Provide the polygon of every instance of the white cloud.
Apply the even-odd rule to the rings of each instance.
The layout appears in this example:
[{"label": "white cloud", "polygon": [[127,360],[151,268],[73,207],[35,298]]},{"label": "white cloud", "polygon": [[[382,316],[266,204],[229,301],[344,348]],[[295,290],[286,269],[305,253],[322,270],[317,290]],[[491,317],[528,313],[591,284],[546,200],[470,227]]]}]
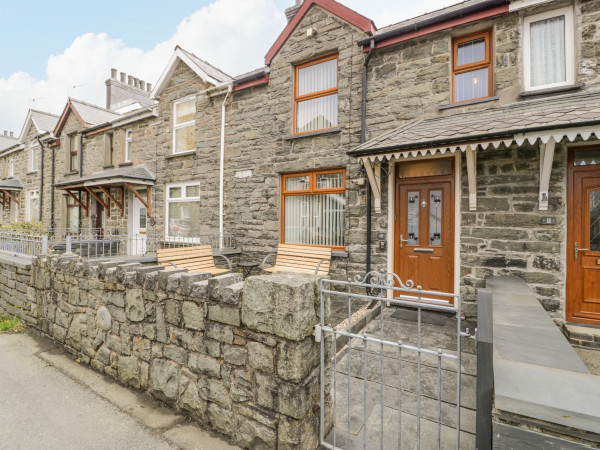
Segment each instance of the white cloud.
[{"label": "white cloud", "polygon": [[[0,130],[9,129],[19,133],[28,108],[36,108],[60,114],[69,95],[104,107],[105,100],[105,80],[113,67],[155,84],[174,48],[178,44],[233,76],[260,67],[264,64],[264,56],[286,24],[283,11],[277,8],[273,0],[215,0],[181,21],[172,37],[166,41],[158,43],[149,51],[127,46],[122,40],[104,33],[96,34],[90,33],[77,37],[69,47],[59,54],[48,57],[45,79],[36,79],[25,72],[17,72],[7,78],[0,78]],[[454,0],[430,0],[421,3],[393,0],[341,0],[344,4],[371,18],[380,27],[451,4]],[[151,33],[150,29],[139,32]]]},{"label": "white cloud", "polygon": [[[97,34],[90,33],[77,37],[69,47],[59,54],[48,57],[45,79],[36,79],[25,72],[17,72],[7,78],[0,78],[0,130],[8,129],[19,133],[29,107],[60,114],[69,95],[105,107],[105,81],[113,67],[151,83],[155,83],[170,57],[175,45],[181,46],[233,76],[264,65],[264,56],[286,23],[283,11],[279,11],[272,0],[216,0],[209,5],[200,9],[182,21],[171,38],[166,41],[158,43],[149,52],[128,46],[121,40],[103,33]],[[151,34],[151,29],[142,31]],[[38,58],[43,55],[31,55]]]}]

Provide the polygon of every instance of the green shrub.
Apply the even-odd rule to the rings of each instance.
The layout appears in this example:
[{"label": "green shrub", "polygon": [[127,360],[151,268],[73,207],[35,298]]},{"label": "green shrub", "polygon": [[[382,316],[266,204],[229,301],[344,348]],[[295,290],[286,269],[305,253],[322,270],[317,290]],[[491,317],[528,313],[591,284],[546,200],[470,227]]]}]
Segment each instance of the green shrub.
[{"label": "green shrub", "polygon": [[17,317],[11,317],[4,314],[0,314],[0,333],[7,332],[11,332],[16,333],[24,331],[25,326],[21,320]]}]

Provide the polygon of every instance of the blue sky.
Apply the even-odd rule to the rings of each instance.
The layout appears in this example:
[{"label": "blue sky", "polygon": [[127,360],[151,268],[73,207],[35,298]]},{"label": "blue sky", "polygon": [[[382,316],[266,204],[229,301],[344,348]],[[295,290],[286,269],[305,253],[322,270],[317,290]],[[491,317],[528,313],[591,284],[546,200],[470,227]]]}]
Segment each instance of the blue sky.
[{"label": "blue sky", "polygon": [[[28,109],[34,108],[60,114],[69,96],[103,106],[105,100],[104,83],[112,67],[155,84],[177,44],[187,49],[233,76],[261,67],[264,63],[264,56],[286,24],[284,9],[293,4],[295,0],[146,0],[108,0],[93,2],[23,0],[2,3],[2,26],[0,32],[0,131],[6,129],[19,133]],[[372,19],[380,27],[452,4],[458,0],[430,0],[419,2],[412,0],[341,0],[345,5]]]}]

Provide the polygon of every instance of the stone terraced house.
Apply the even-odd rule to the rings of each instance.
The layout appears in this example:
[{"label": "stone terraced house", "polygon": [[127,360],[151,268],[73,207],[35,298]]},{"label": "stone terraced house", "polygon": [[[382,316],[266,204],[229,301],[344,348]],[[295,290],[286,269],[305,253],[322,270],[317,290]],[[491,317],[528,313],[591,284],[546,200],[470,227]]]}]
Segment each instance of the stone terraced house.
[{"label": "stone terraced house", "polygon": [[[288,24],[266,54],[264,67],[234,78],[178,46],[154,87],[114,70],[108,80],[106,109],[70,98],[55,127],[41,128],[30,111],[36,131],[54,139],[45,149],[43,171],[27,174],[34,136],[25,129],[20,141],[0,135],[4,188],[18,184],[33,205],[18,216],[32,219],[36,186],[41,186],[42,221],[59,228],[112,230],[129,235],[157,234],[169,238],[210,233],[233,235],[239,261],[260,261],[281,243],[323,246],[333,249],[332,277],[347,279],[374,269],[393,272],[430,290],[463,294],[467,316],[476,314],[475,294],[487,275],[518,275],[526,281],[555,320],[600,324],[600,309],[596,306],[600,244],[600,148],[596,139],[600,128],[600,29],[600,2],[591,0],[471,0],[378,30],[371,20],[332,0],[305,0],[286,10]],[[11,161],[26,155],[27,160],[11,168]]]}]

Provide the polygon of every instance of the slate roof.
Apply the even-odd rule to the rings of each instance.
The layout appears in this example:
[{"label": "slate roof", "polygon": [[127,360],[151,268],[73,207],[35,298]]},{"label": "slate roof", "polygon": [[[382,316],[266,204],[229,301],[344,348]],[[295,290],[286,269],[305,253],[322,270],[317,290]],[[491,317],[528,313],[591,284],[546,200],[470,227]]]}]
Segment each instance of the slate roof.
[{"label": "slate roof", "polygon": [[259,75],[266,74],[270,73],[270,69],[267,65],[263,67],[259,68],[242,74],[235,77],[234,78],[235,81],[241,80],[255,75]]},{"label": "slate roof", "polygon": [[59,116],[38,110],[30,109],[31,116],[39,132],[52,132],[55,128],[59,119]]},{"label": "slate roof", "polygon": [[122,167],[98,172],[78,178],[65,181],[55,184],[56,187],[62,187],[73,186],[87,183],[100,182],[115,178],[132,180],[132,182],[139,181],[156,181],[156,176],[144,165],[138,165],[134,166]]},{"label": "slate roof", "polygon": [[208,75],[213,78],[221,82],[231,81],[233,77],[231,77],[219,69],[207,62],[199,58],[194,54],[180,47],[177,47],[196,64]]},{"label": "slate roof", "polygon": [[20,143],[21,142],[17,139],[18,138],[5,136],[0,134],[0,152]]},{"label": "slate roof", "polygon": [[9,179],[4,179],[0,180],[0,189],[11,190],[22,190],[23,186],[21,182],[18,178],[7,178]]},{"label": "slate roof", "polygon": [[69,97],[69,100],[84,122],[85,122],[90,126],[100,125],[108,122],[112,119],[119,117],[121,115],[101,107],[75,99]]},{"label": "slate roof", "polygon": [[[480,139],[518,140],[516,135],[525,135],[529,133],[571,128],[575,126],[596,126],[591,132],[596,132],[596,128],[600,129],[600,92],[587,92],[558,96],[550,98],[530,100],[484,110],[456,113],[448,111],[449,115],[417,120],[364,143],[347,153],[354,156],[382,153],[390,150],[429,148],[444,145],[457,145]],[[557,141],[561,140],[557,135]]]},{"label": "slate roof", "polygon": [[427,13],[390,25],[378,29],[377,34],[382,34],[393,30],[424,21],[425,20],[433,18],[467,7],[479,4],[488,0],[467,0],[462,2]]}]

